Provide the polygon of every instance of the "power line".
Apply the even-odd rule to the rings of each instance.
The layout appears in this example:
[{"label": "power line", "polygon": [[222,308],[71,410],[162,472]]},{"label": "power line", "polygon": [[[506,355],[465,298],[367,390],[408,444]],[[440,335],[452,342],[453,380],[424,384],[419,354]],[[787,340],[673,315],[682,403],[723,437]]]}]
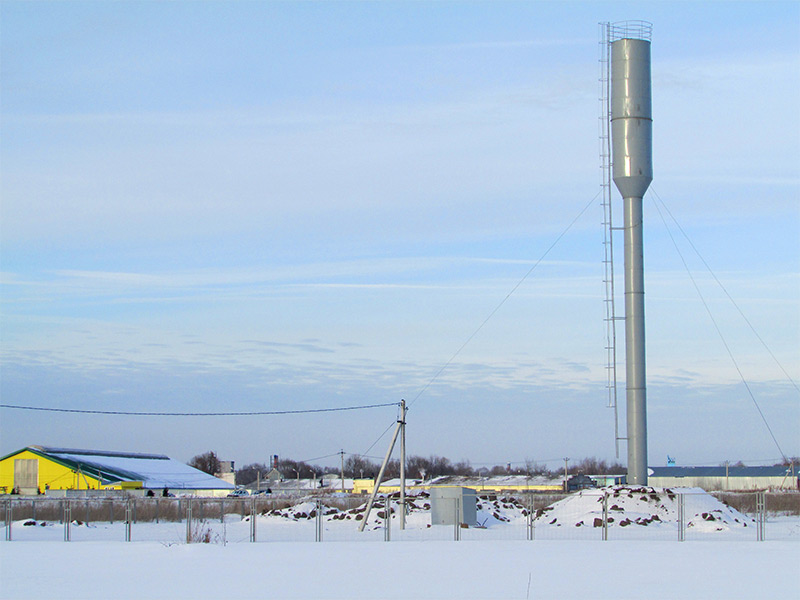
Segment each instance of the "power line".
[{"label": "power line", "polygon": [[330,458],[334,456],[339,456],[339,452],[327,455],[308,459],[304,459],[299,461],[295,461],[295,462],[302,463],[311,463],[311,462],[325,459]]},{"label": "power line", "polygon": [[558,236],[533,265],[483,321],[463,343],[450,358],[435,374],[417,394],[411,401],[408,406],[411,407],[416,401],[438,378],[482,329],[486,324],[499,310],[541,263],[551,251],[596,200],[601,193],[602,189],[584,206],[576,216]]},{"label": "power line", "polygon": [[[335,453],[323,456],[297,461],[297,462],[310,463],[316,461],[339,456],[343,453],[341,452],[335,452]],[[371,456],[367,456],[367,455],[349,452],[343,452],[347,456],[351,456],[374,459],[382,460],[382,457]]]},{"label": "power line", "polygon": [[658,204],[654,202],[657,211],[678,254],[695,289],[699,296],[701,301],[737,372],[760,416],[769,434],[782,457],[786,460],[786,456],[776,438],[740,367],[734,356],[732,351],[695,279],[690,270],[687,262],[680,250],[676,241]]},{"label": "power line", "polygon": [[340,407],[313,409],[270,411],[226,412],[146,412],[93,410],[40,407],[18,405],[0,404],[0,408],[36,411],[67,413],[111,415],[120,416],[164,416],[197,417],[244,416],[255,416],[303,414],[335,412],[361,410],[383,407],[395,406],[397,402],[389,403]]},{"label": "power line", "polygon": [[796,390],[800,391],[797,384],[784,367],[758,332],[711,268],[683,228],[657,193],[656,190],[651,187],[652,192],[670,217],[715,281],[719,286],[756,337],[772,358]]},{"label": "power line", "polygon": [[383,432],[360,456],[366,456],[369,451],[383,438],[390,429],[396,425],[396,421],[393,421]]}]

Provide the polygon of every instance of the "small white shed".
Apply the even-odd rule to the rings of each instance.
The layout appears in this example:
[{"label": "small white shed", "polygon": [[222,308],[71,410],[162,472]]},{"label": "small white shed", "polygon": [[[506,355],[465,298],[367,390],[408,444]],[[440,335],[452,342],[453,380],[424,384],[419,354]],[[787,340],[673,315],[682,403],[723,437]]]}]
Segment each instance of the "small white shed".
[{"label": "small white shed", "polygon": [[465,524],[469,526],[477,526],[477,502],[476,491],[470,488],[451,486],[432,486],[430,490],[431,518],[431,525],[446,525]]}]

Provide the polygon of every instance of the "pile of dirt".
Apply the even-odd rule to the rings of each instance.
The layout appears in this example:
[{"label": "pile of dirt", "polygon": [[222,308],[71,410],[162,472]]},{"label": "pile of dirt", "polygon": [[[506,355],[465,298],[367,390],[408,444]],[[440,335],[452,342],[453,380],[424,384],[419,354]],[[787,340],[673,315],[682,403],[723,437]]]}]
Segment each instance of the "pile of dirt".
[{"label": "pile of dirt", "polygon": [[[316,519],[318,507],[316,501],[306,497],[302,502],[285,508],[262,511],[261,516],[274,517],[286,520],[297,521]],[[366,509],[366,502],[354,508],[345,510],[323,505],[321,509],[323,518],[328,521],[353,521],[357,522],[363,520]],[[430,504],[427,500],[430,495],[426,492],[420,492],[409,496],[406,498],[407,514],[430,511]],[[374,503],[370,516],[370,525],[381,526],[386,514],[385,500],[381,498]],[[389,510],[391,514],[396,514],[399,509],[399,492],[388,495]]]},{"label": "pile of dirt", "polygon": [[482,495],[477,497],[477,521],[479,527],[489,527],[493,525],[508,523],[518,523],[525,520],[529,513],[528,508],[518,499],[512,496],[494,497],[492,496]]},{"label": "pile of dirt", "polygon": [[684,495],[684,512],[685,526],[700,531],[725,531],[752,526],[753,520],[721,502],[703,490],[696,488],[683,488],[678,491],[672,489],[643,486],[628,486],[622,485],[599,489],[583,490],[536,512],[533,524],[537,527],[603,527],[603,503],[607,502],[607,522],[609,527],[676,527],[679,519],[679,493]]}]

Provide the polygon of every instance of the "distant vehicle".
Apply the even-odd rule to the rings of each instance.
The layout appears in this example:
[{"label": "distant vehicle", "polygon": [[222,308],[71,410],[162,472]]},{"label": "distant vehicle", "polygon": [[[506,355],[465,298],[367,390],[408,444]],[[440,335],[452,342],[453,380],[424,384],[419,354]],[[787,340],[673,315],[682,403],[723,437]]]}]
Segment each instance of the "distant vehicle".
[{"label": "distant vehicle", "polygon": [[256,491],[251,495],[271,495],[272,491],[269,489],[265,490],[260,490]]},{"label": "distant vehicle", "polygon": [[231,498],[232,497],[244,497],[249,496],[249,492],[247,490],[243,489],[236,489],[228,494],[227,497]]}]

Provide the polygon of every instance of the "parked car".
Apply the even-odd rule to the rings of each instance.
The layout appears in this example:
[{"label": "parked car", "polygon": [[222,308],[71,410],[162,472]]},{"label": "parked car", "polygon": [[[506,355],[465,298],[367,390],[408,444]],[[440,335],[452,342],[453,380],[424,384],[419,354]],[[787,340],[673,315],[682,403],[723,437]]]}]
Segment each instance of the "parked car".
[{"label": "parked car", "polygon": [[249,492],[247,490],[243,489],[236,489],[228,494],[227,497],[232,498],[249,496]]}]

